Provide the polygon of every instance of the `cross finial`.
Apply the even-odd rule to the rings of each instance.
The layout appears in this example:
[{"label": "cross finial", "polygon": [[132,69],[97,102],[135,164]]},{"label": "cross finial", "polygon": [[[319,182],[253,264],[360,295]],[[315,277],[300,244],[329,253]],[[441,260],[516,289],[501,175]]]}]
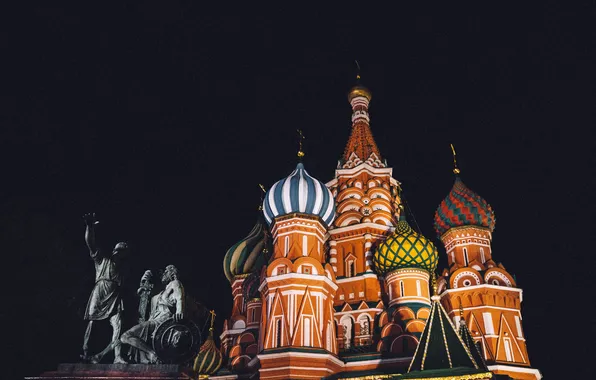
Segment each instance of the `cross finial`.
[{"label": "cross finial", "polygon": [[261,200],[259,205],[258,208],[259,211],[263,210],[263,206],[264,196],[266,194],[266,190],[264,186],[263,185],[259,183],[258,185],[261,189],[263,191],[263,195],[261,196]]},{"label": "cross finial", "polygon": [[299,149],[297,155],[300,158],[298,159],[302,159],[302,156],[303,158],[305,154],[302,149],[303,145],[303,141],[305,138],[302,131],[303,130],[297,129],[297,131],[299,135]]},{"label": "cross finial", "polygon": [[210,310],[211,320],[210,327],[209,331],[212,332],[213,330],[214,321],[216,314],[214,311],[215,310]]},{"label": "cross finial", "polygon": [[452,150],[453,156],[454,169],[453,170],[454,174],[458,175],[460,172],[460,170],[457,165],[456,156],[456,152],[454,147],[453,144],[450,144]]},{"label": "cross finial", "polygon": [[436,296],[437,294],[438,289],[437,282],[436,274],[434,272],[432,275],[432,282],[433,296]]},{"label": "cross finial", "polygon": [[360,70],[361,72],[360,66],[357,60],[355,60],[355,62],[357,69],[357,74],[356,79],[359,80],[360,80],[361,76],[360,78]]}]

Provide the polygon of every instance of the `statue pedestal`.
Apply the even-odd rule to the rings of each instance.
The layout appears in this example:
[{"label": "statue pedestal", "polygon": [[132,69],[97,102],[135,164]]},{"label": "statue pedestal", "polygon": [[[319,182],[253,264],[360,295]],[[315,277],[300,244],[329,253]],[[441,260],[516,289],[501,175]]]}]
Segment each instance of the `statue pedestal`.
[{"label": "statue pedestal", "polygon": [[95,364],[73,363],[64,363],[59,365],[56,371],[45,372],[38,376],[25,377],[26,380],[40,380],[67,379],[71,380],[80,379],[87,380],[98,379],[117,379],[142,380],[146,379],[153,380],[194,379],[193,374],[190,368],[174,364]]}]

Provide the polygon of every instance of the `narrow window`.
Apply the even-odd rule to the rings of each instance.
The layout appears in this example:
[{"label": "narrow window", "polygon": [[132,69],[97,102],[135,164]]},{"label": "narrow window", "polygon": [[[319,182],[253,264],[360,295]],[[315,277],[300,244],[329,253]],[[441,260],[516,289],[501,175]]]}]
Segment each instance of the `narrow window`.
[{"label": "narrow window", "polygon": [[405,293],[404,290],[404,285],[403,281],[400,281],[400,296],[403,297]]},{"label": "narrow window", "polygon": [[451,263],[453,264],[455,262],[455,258],[454,251],[452,251],[451,254]]},{"label": "narrow window", "polygon": [[310,318],[304,318],[304,331],[303,335],[304,339],[304,346],[311,346],[311,338],[310,340],[311,335],[310,322]]},{"label": "narrow window", "polygon": [[302,245],[303,256],[308,256],[307,237],[308,236],[304,235],[303,234]]},{"label": "narrow window", "polygon": [[485,331],[486,335],[495,335],[493,322],[492,320],[492,316],[490,312],[484,312],[483,314],[482,312],[485,327]]},{"label": "narrow window", "polygon": [[353,277],[355,273],[355,264],[353,260],[349,260],[347,263],[346,273],[346,277]]},{"label": "narrow window", "polygon": [[485,255],[483,247],[480,247],[480,251],[481,261],[483,263],[485,263],[486,259],[485,260]]},{"label": "narrow window", "polygon": [[276,322],[276,347],[281,347],[282,343],[282,323],[281,319],[277,319]]},{"label": "narrow window", "polygon": [[468,256],[467,248],[463,248],[464,261],[464,265],[467,266],[469,265]]},{"label": "narrow window", "polygon": [[511,340],[508,338],[504,338],[504,345],[506,357],[507,361],[513,361]]},{"label": "narrow window", "polygon": [[328,351],[332,351],[331,343],[332,325],[329,321],[326,333],[326,347]]},{"label": "narrow window", "polygon": [[517,332],[517,337],[521,338],[523,337],[522,333],[520,317],[519,316],[515,316],[515,321]]},{"label": "narrow window", "polygon": [[286,236],[284,240],[285,240],[285,252],[284,256],[288,256],[287,255],[289,252],[290,245],[289,240],[289,236]]},{"label": "narrow window", "polygon": [[417,280],[416,282],[417,292],[417,296],[421,297],[421,287],[420,280]]}]

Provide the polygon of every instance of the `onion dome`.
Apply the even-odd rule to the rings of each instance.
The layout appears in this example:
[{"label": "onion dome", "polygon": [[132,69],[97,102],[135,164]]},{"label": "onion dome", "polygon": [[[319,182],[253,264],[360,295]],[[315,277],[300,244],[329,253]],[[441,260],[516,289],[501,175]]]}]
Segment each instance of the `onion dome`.
[{"label": "onion dome", "polygon": [[364,97],[368,99],[368,101],[370,101],[372,97],[371,91],[369,90],[365,87],[359,84],[351,88],[350,92],[348,94],[348,99],[350,102],[356,97]]},{"label": "onion dome", "polygon": [[466,186],[457,175],[455,182],[451,191],[441,203],[435,212],[434,223],[434,227],[436,232],[439,237],[451,228],[470,225],[483,227],[488,229],[493,232],[496,221],[494,212],[489,204],[481,197]]},{"label": "onion dome", "polygon": [[223,266],[225,274],[228,280],[232,282],[236,276],[249,274],[260,269],[268,261],[267,252],[271,252],[268,246],[268,241],[267,228],[262,218],[260,218],[248,235],[230,248],[227,252],[224,258]]},{"label": "onion dome", "polygon": [[306,171],[302,163],[298,163],[296,169],[287,177],[275,183],[266,193],[263,205],[263,213],[268,224],[271,224],[276,217],[293,213],[299,213],[308,214],[320,217],[327,226],[331,225],[335,217],[335,206],[333,197],[331,193],[324,183],[310,176]]},{"label": "onion dome", "polygon": [[260,298],[260,294],[258,289],[260,284],[260,273],[257,271],[255,271],[246,278],[242,284],[242,291],[244,299],[246,302],[252,299]]},{"label": "onion dome", "polygon": [[377,273],[384,274],[402,268],[417,268],[426,270],[430,273],[434,273],[438,263],[438,253],[436,248],[433,243],[413,230],[408,223],[402,210],[400,218],[394,231],[390,236],[377,247],[373,259]]},{"label": "onion dome", "polygon": [[204,379],[215,373],[221,366],[223,359],[222,353],[216,346],[213,337],[213,329],[211,326],[209,336],[205,342],[200,348],[199,352],[195,358],[193,368],[199,379]]}]

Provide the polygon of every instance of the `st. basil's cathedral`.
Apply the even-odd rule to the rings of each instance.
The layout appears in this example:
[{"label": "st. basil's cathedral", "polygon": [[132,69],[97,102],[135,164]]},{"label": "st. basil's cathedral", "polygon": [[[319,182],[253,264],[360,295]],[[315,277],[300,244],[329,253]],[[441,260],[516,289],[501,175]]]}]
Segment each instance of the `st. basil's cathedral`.
[{"label": "st. basil's cathedral", "polygon": [[438,250],[434,244],[409,224],[402,199],[402,184],[392,176],[392,169],[381,155],[371,132],[369,110],[371,91],[359,84],[350,90],[348,97],[352,110],[352,129],[334,178],[325,183],[309,175],[300,159],[295,170],[266,190],[255,226],[248,235],[230,248],[224,256],[223,268],[231,287],[233,306],[231,314],[224,322],[220,349],[216,348],[211,335],[195,360],[195,367],[201,378],[226,379],[541,379],[541,372],[531,366],[522,325],[521,305],[523,292],[516,284],[515,278],[493,256],[491,245],[495,223],[495,213],[487,202],[463,183],[454,155],[455,184],[435,211],[434,228],[445,249],[449,267],[438,269]]}]

